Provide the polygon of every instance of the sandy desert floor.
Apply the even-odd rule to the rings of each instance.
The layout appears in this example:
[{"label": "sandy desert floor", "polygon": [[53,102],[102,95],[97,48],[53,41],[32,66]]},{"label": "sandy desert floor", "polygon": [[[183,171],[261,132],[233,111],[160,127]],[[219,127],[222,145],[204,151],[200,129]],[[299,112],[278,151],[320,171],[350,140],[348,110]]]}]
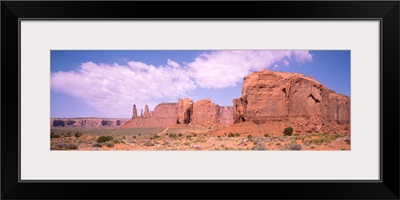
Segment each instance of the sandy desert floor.
[{"label": "sandy desert floor", "polygon": [[152,150],[228,150],[232,151],[241,150],[350,150],[350,134],[328,133],[318,133],[296,134],[289,136],[284,136],[283,133],[263,133],[252,130],[253,135],[247,131],[245,127],[237,128],[240,132],[218,128],[181,126],[182,127],[156,128],[114,129],[102,130],[64,130],[62,129],[52,130],[51,139],[51,150]]}]

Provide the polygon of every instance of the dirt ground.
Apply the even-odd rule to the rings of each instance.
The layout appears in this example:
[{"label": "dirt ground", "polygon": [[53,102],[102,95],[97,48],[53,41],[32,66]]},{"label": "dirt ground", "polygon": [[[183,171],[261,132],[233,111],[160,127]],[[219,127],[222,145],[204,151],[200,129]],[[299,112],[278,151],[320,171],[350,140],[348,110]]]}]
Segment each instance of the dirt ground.
[{"label": "dirt ground", "polygon": [[106,134],[99,134],[95,131],[92,132],[87,130],[83,131],[75,130],[66,134],[59,130],[55,133],[51,133],[51,150],[153,150],[228,150],[232,151],[241,150],[350,150],[350,134],[330,133],[321,133],[293,134],[289,136],[285,136],[282,132],[268,132],[265,127],[252,127],[245,124],[243,125],[224,127],[207,127],[177,126],[165,128],[151,129],[118,129],[110,131]]}]

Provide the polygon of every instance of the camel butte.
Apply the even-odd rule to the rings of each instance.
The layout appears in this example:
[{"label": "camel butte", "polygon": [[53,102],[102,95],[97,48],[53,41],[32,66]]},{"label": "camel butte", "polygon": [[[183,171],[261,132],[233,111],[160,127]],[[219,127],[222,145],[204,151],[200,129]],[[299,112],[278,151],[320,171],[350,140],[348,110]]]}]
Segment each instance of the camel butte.
[{"label": "camel butte", "polygon": [[195,102],[188,98],[180,99],[176,102],[158,104],[151,112],[146,105],[139,115],[135,104],[132,109],[132,117],[128,119],[78,118],[71,119],[65,118],[51,119],[51,150],[58,150],[350,150],[350,97],[336,93],[312,78],[297,73],[277,72],[266,70],[257,72],[253,72],[244,78],[241,96],[232,100],[233,106],[220,106],[209,99],[203,99]]}]

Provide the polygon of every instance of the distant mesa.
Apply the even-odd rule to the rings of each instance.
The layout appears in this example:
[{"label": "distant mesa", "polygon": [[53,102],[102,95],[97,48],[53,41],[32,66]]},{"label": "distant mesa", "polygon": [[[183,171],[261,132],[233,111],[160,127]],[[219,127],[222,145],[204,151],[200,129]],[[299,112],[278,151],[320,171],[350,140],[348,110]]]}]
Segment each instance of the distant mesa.
[{"label": "distant mesa", "polygon": [[267,126],[273,131],[281,131],[287,126],[292,126],[295,133],[328,132],[332,132],[349,133],[350,127],[350,98],[344,95],[338,94],[333,91],[328,89],[320,83],[311,77],[302,75],[297,73],[277,72],[267,70],[263,70],[258,72],[254,72],[245,77],[242,86],[242,93],[240,97],[233,100],[233,106],[220,106],[214,103],[209,99],[203,99],[196,102],[188,98],[180,99],[176,102],[158,104],[152,112],[147,105],[141,111],[138,117],[136,105],[133,105],[131,119],[104,119],[98,118],[90,119],[86,118],[66,119],[52,119],[51,126],[86,126],[90,127],[121,126],[125,128],[140,127],[168,127],[178,125],[189,125],[213,127],[236,125],[248,123]]},{"label": "distant mesa", "polygon": [[130,119],[118,118],[51,118],[50,122],[52,127],[74,127],[91,128],[100,127],[98,128],[111,127],[117,127],[125,125],[125,123]]}]

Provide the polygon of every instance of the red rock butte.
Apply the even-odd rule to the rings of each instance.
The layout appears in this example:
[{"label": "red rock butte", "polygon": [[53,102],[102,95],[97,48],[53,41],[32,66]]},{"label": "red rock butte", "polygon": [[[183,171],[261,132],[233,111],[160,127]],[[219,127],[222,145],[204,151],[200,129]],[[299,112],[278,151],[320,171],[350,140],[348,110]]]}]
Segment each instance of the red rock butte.
[{"label": "red rock butte", "polygon": [[312,78],[297,73],[275,72],[267,70],[253,73],[245,77],[242,87],[242,97],[233,100],[233,119],[234,123],[252,122],[256,124],[269,124],[273,123],[281,128],[285,126],[292,126],[297,133],[326,132],[337,132],[348,133],[350,129],[350,98],[344,95],[338,94],[333,91],[328,89],[320,83]]}]

